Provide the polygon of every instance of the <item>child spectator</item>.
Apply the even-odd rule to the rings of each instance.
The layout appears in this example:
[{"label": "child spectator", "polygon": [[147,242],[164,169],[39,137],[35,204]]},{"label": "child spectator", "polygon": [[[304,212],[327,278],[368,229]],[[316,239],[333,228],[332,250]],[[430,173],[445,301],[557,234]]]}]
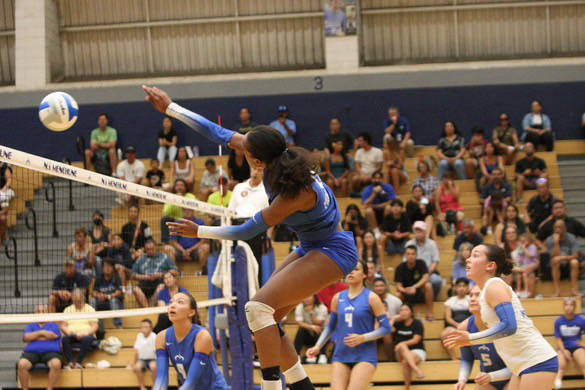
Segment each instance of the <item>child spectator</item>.
[{"label": "child spectator", "polygon": [[385,215],[383,221],[384,238],[382,239],[382,243],[388,254],[403,254],[405,250],[405,244],[410,238],[412,234],[412,224],[406,212],[405,213],[403,202],[399,199],[395,199],[391,201],[390,207],[385,210]]},{"label": "child spectator", "polygon": [[[441,344],[452,331],[457,329],[460,323],[462,322],[471,315],[469,308],[469,282],[467,278],[461,278],[456,280],[455,285],[455,295],[449,298],[444,304],[446,308],[445,313],[445,327],[440,336]],[[451,360],[457,360],[457,357],[455,349],[446,349]]]},{"label": "child spectator", "polygon": [[150,319],[142,319],[140,326],[140,333],[138,333],[134,344],[135,354],[135,361],[133,369],[136,374],[141,390],[146,390],[144,375],[144,371],[150,370],[153,378],[153,384],[156,379],[156,334],[152,331],[153,327]]},{"label": "child spectator", "polygon": [[429,280],[429,273],[426,264],[423,260],[417,259],[417,250],[416,246],[408,246],[405,253],[406,261],[397,266],[395,273],[395,280],[397,292],[396,296],[404,302],[413,303],[425,303],[427,308],[427,320],[433,320],[433,291],[432,286]]},{"label": "child spectator", "polygon": [[156,159],[151,159],[150,164],[150,168],[146,174],[146,182],[147,186],[157,189],[166,190],[170,189],[170,184],[165,182],[165,175],[164,171],[160,169],[159,161]]},{"label": "child spectator", "polygon": [[559,368],[557,379],[555,381],[555,389],[561,389],[563,376],[568,364],[574,359],[576,364],[581,370],[585,377],[585,348],[582,343],[581,339],[585,331],[585,318],[575,313],[577,306],[575,298],[564,298],[564,315],[560,317],[555,321],[554,332],[558,348]]},{"label": "child spectator", "polygon": [[506,242],[503,248],[514,263],[513,274],[516,286],[516,294],[521,298],[529,298],[534,297],[536,281],[536,272],[539,266],[539,254],[534,237],[531,232],[519,237],[516,226],[509,226],[506,231]]},{"label": "child spectator", "polygon": [[[309,348],[315,345],[324,327],[328,314],[326,306],[320,303],[317,296],[313,295],[305,299],[303,302],[296,306],[295,313],[295,320],[299,327],[294,340],[294,344],[297,354],[301,355],[301,350],[305,347]],[[318,363],[323,364],[327,363],[326,355],[320,354]],[[307,358],[306,363],[313,363],[317,362],[317,358]]]},{"label": "child spectator", "polygon": [[439,186],[439,182],[437,178],[431,175],[431,169],[429,163],[421,157],[416,165],[417,169],[420,174],[420,177],[416,178],[413,183],[413,190],[416,185],[420,185],[423,188],[425,196],[432,202],[435,191]]},{"label": "child spectator", "polygon": [[392,329],[394,336],[396,359],[402,363],[405,387],[406,390],[410,389],[412,370],[416,373],[417,379],[421,380],[425,377],[418,365],[426,360],[426,353],[424,343],[424,327],[421,321],[414,318],[414,312],[412,306],[405,302],[401,307],[399,315],[394,317],[391,321]]}]

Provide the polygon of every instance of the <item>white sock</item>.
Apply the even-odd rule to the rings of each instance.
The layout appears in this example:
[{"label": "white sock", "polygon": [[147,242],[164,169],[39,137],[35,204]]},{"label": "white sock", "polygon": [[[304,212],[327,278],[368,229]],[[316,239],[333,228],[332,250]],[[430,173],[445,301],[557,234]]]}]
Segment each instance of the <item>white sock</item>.
[{"label": "white sock", "polygon": [[271,381],[263,380],[261,384],[261,389],[264,390],[283,390],[282,381],[279,380],[275,381]]},{"label": "white sock", "polygon": [[308,376],[307,375],[301,363],[300,357],[297,362],[297,363],[287,370],[284,373],[287,383],[290,384],[298,382],[306,378]]}]

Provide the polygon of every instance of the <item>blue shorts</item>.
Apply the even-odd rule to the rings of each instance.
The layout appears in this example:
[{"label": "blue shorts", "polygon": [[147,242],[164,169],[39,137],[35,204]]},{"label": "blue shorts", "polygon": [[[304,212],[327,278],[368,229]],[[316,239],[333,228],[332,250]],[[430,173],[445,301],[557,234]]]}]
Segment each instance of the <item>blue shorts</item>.
[{"label": "blue shorts", "polygon": [[498,390],[503,390],[505,387],[509,382],[509,380],[506,380],[504,381],[490,382],[490,386],[491,385]]},{"label": "blue shorts", "polygon": [[337,264],[341,269],[345,276],[354,270],[359,260],[357,249],[352,232],[336,232],[325,240],[305,243],[301,242],[300,248],[297,248],[295,252],[301,257],[313,250],[321,252],[327,256]]},{"label": "blue shorts", "polygon": [[338,360],[334,357],[331,362],[335,362],[344,364],[348,366],[349,366],[350,369],[353,369],[354,366],[360,363],[369,363],[373,365],[373,366],[377,368],[378,364],[377,360],[375,361],[371,361],[367,360],[355,362],[347,362]]},{"label": "blue shorts", "polygon": [[552,372],[557,373],[559,369],[559,364],[558,357],[556,356],[543,362],[537,364],[522,371],[519,376],[533,373],[544,372]]}]

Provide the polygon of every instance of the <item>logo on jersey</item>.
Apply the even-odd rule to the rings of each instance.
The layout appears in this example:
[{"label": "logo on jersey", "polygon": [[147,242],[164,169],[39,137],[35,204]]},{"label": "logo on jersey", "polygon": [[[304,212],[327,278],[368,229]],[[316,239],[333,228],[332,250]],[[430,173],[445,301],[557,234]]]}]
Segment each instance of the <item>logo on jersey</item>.
[{"label": "logo on jersey", "polygon": [[328,208],[331,202],[331,200],[329,194],[326,190],[324,184],[321,180],[317,180],[317,183],[318,185],[322,190],[324,194],[324,208]]},{"label": "logo on jersey", "polygon": [[176,354],[174,358],[175,360],[179,360],[184,361],[185,360],[183,356],[179,354],[177,356]]},{"label": "logo on jersey", "polygon": [[486,345],[482,345],[478,347],[478,350],[481,351],[483,350],[488,352],[490,351],[489,347],[485,346]]},{"label": "logo on jersey", "polygon": [[173,343],[168,343],[167,341],[166,345],[169,346]]},{"label": "logo on jersey", "polygon": [[204,366],[207,364],[204,362],[200,361],[200,365]]},{"label": "logo on jersey", "polygon": [[355,310],[353,306],[348,306],[343,310],[348,311],[353,311]]}]

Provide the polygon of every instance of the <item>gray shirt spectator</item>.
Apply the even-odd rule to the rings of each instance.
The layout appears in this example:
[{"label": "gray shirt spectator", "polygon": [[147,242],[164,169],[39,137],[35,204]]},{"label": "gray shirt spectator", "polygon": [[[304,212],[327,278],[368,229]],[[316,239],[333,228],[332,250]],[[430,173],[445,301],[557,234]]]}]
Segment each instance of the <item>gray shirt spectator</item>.
[{"label": "gray shirt spectator", "polygon": [[[562,240],[559,242],[560,250],[560,256],[570,256],[575,254],[579,252],[579,245],[577,239],[573,234],[569,233],[565,233],[565,237],[560,239]],[[552,255],[554,251],[554,235],[552,235],[546,239],[546,244],[548,252]]]}]

